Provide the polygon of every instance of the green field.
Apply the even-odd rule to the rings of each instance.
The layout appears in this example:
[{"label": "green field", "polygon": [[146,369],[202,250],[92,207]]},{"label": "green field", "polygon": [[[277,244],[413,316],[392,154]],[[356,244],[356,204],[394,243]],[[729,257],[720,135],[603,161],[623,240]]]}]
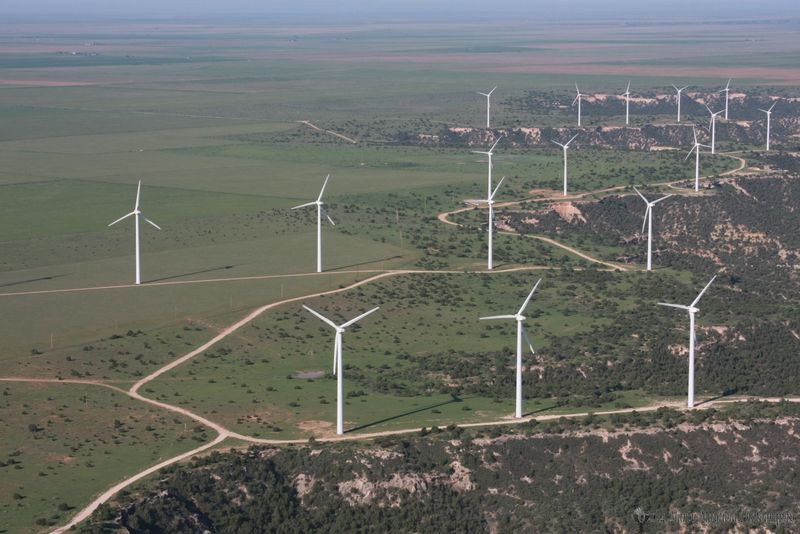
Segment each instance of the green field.
[{"label": "green field", "polygon": [[3,482],[0,486],[0,523],[6,532],[36,532],[48,525],[58,524],[88,502],[92,496],[137,471],[167,458],[197,447],[213,436],[203,427],[197,427],[191,419],[162,411],[135,401],[123,394],[103,387],[73,384],[29,384],[1,382],[2,398],[0,402],[0,428],[4,437],[0,446],[0,462]]}]

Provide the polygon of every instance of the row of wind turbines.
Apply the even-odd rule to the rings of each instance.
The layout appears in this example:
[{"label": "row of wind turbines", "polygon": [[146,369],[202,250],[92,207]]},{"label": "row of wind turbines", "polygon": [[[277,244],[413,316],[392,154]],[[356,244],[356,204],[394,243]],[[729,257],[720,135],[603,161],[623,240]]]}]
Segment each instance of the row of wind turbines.
[{"label": "row of wind turbines", "polygon": [[[536,354],[525,328],[526,317],[524,313],[541,282],[541,277],[534,285],[518,310],[513,314],[496,315],[480,317],[479,320],[512,320],[516,322],[515,401],[514,417],[519,419],[524,417],[523,381],[523,352],[523,340],[532,354]],[[380,307],[375,307],[341,324],[337,323],[304,304],[302,307],[335,330],[333,357],[333,373],[336,377],[337,383],[336,433],[341,436],[344,432],[344,389],[343,336],[347,328],[351,326],[377,311]],[[716,274],[688,306],[679,304],[658,302],[659,305],[688,311],[689,317],[689,350],[687,404],[688,408],[694,408],[696,329],[696,314],[700,311],[697,305],[701,298],[716,278]],[[648,203],[648,212],[651,208],[653,203]]]},{"label": "row of wind turbines", "polygon": [[[709,129],[712,137],[711,148],[712,154],[715,153],[715,134],[717,117],[724,112],[724,119],[729,121],[729,98],[731,79],[729,78],[725,88],[716,93],[725,93],[725,105],[722,110],[715,112],[706,104],[704,105],[710,114]],[[582,99],[590,95],[582,94],[577,83],[575,83],[576,96],[572,103],[573,106],[577,104],[577,126],[582,127]],[[631,81],[629,81],[625,91],[618,96],[624,98],[625,104],[625,122],[626,126],[630,124],[630,113]],[[770,138],[771,116],[775,103],[767,109],[758,109],[766,114],[766,151],[770,151]],[[496,86],[487,93],[477,92],[477,94],[486,97],[486,128],[490,129],[490,118],[491,96],[498,87]],[[677,123],[681,123],[681,106],[682,94],[689,86],[679,87],[672,85],[676,92],[677,114]]]}]

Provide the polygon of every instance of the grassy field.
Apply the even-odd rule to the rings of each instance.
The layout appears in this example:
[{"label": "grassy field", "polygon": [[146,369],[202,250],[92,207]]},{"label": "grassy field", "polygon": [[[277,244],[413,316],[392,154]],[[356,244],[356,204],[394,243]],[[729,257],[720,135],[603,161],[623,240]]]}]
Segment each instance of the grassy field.
[{"label": "grassy field", "polygon": [[5,532],[39,532],[47,525],[57,524],[73,514],[76,508],[84,505],[95,494],[127,476],[158,461],[199,446],[209,438],[206,428],[194,426],[192,420],[143,405],[122,394],[102,387],[73,384],[40,384],[0,383],[0,426],[4,437],[0,445],[0,463],[3,481],[0,487],[0,529]]},{"label": "grassy field", "polygon": [[[513,387],[510,380],[513,370],[514,322],[478,322],[479,316],[514,313],[538,277],[544,279],[527,312],[529,333],[537,355],[526,354],[526,379],[536,381],[536,373],[527,366],[551,361],[550,346],[555,340],[569,340],[573,335],[613,326],[613,320],[597,313],[613,297],[616,311],[635,311],[653,305],[634,296],[624,275],[598,272],[596,282],[579,281],[554,269],[520,274],[470,275],[408,275],[379,282],[337,295],[308,300],[306,304],[340,322],[378,304],[382,309],[344,335],[347,418],[350,428],[390,429],[417,425],[444,424],[447,420],[460,422],[504,417],[513,411]],[[335,381],[330,371],[333,338],[329,328],[300,308],[299,303],[272,309],[230,338],[191,362],[145,386],[150,396],[195,410],[242,432],[265,437],[295,437],[329,432],[335,412]],[[454,379],[447,376],[448,361],[458,355],[480,355],[494,363],[495,354],[504,359],[503,368],[491,368],[487,374]],[[475,380],[489,380],[495,393],[490,396],[466,396],[458,401],[440,392],[445,383]],[[531,409],[543,409],[555,401],[529,399]],[[596,357],[616,359],[625,355],[628,348],[620,347],[616,354],[604,352]],[[631,391],[625,400],[640,405],[643,398]]]},{"label": "grassy field", "polygon": [[[159,29],[116,23],[53,24],[0,22],[0,309],[3,375],[91,378],[123,386],[198,346],[260,304],[334,288],[365,278],[365,271],[394,268],[481,269],[485,264],[486,235],[473,212],[463,215],[464,229],[441,224],[435,217],[485,193],[486,162],[466,149],[400,146],[372,137],[349,142],[297,122],[305,119],[325,129],[358,132],[362,123],[390,130],[423,119],[432,127],[482,125],[485,102],[474,93],[498,85],[493,125],[572,125],[575,115],[570,107],[519,112],[514,103],[535,89],[570,102],[575,81],[586,91],[621,92],[630,78],[637,91],[654,95],[678,81],[712,92],[729,76],[754,91],[764,84],[788,85],[798,80],[789,55],[798,48],[794,34],[782,27],[751,25],[744,30],[752,39],[745,55],[727,26],[633,30],[611,25],[586,26],[569,38],[552,26],[535,33],[508,21],[483,30],[456,25],[407,25],[401,35],[378,26],[295,26],[244,21],[221,27],[185,25]],[[383,310],[345,336],[348,426],[366,431],[487,420],[511,413],[507,364],[495,368],[500,378],[493,393],[457,398],[433,387],[446,379],[433,371],[416,384],[424,360],[451,362],[450,349],[481,368],[483,356],[508,362],[513,326],[477,323],[478,314],[512,311],[538,273],[492,277],[428,275],[391,280],[308,303],[344,317],[375,304]],[[98,387],[8,384],[2,406],[4,482],[0,484],[0,528],[25,532],[62,519],[108,483],[197,443],[193,426]],[[272,310],[206,354],[145,387],[143,393],[193,408],[235,429],[266,437],[286,438],[328,432],[333,421],[334,383],[329,374],[332,334],[293,306]],[[596,286],[577,284],[564,272],[541,271],[545,281],[529,312],[531,337],[542,350],[608,325],[597,313],[599,302],[632,312],[643,306],[619,274]],[[692,174],[680,153],[616,152],[587,148],[570,152],[572,191],[678,179]],[[495,176],[508,175],[498,199],[525,198],[533,189],[560,189],[560,151],[500,148],[495,161]],[[494,242],[499,265],[589,266],[559,247],[501,234]],[[325,228],[325,275],[303,276],[314,269],[315,222],[311,209],[293,213],[288,208],[314,199],[326,174],[333,174],[325,199],[336,226]],[[128,221],[107,229],[108,223],[130,211],[141,178],[143,211],[164,229],[142,228],[143,287],[88,288],[129,285],[133,279],[133,229]],[[632,389],[594,406],[641,405],[648,395]],[[553,398],[529,398],[527,410],[582,410],[580,403],[559,407]],[[769,47],[763,38],[787,50],[763,70],[751,70]],[[730,159],[705,159],[704,172],[721,172],[734,164]],[[700,43],[705,47],[704,62],[679,60]],[[586,117],[587,125],[619,124],[620,116]],[[634,123],[673,120],[664,116],[634,116]],[[614,251],[587,244],[587,251],[608,255]],[[690,273],[664,274],[686,284]],[[318,378],[298,378],[297,372],[324,373]],[[660,59],[656,68],[639,63],[646,58]],[[406,388],[385,390],[391,382]]]}]

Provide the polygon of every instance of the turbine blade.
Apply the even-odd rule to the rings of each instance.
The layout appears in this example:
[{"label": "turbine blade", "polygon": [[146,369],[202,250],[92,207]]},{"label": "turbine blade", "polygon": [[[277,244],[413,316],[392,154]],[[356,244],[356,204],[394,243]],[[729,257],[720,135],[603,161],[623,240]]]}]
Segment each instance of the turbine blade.
[{"label": "turbine blade", "polygon": [[776,103],[775,101],[769,109],[769,112],[772,112],[772,110],[775,106],[777,104],[777,100]]},{"label": "turbine blade", "polygon": [[121,217],[108,225],[108,227],[112,226],[125,219],[135,214],[135,212],[131,212]]},{"label": "turbine blade", "polygon": [[644,233],[648,218],[651,208],[649,202],[645,213],[641,232],[642,234]]},{"label": "turbine blade", "polygon": [[296,206],[291,208],[293,210],[302,208],[314,205],[318,204],[317,203],[317,201],[313,201],[307,203]]},{"label": "turbine blade", "polygon": [[162,228],[155,223],[149,219],[143,214],[141,214],[145,221],[150,224],[154,227],[158,229],[158,230],[162,230]]},{"label": "turbine blade", "polygon": [[498,86],[495,86],[488,94],[489,96],[496,90]]},{"label": "turbine blade", "polygon": [[692,125],[693,129],[694,142],[696,146],[697,143],[697,134],[696,129],[694,125]]},{"label": "turbine blade", "polygon": [[630,90],[631,81],[629,80],[628,84],[627,85],[626,94],[628,94]]},{"label": "turbine blade", "polygon": [[672,194],[668,194],[652,202],[653,205],[666,199],[674,195]]},{"label": "turbine blade", "polygon": [[639,190],[634,186],[633,187],[633,188],[636,192],[642,199],[645,203],[649,204],[649,202]]},{"label": "turbine blade", "polygon": [[494,316],[480,317],[479,320],[489,320],[510,319],[516,319],[516,315],[496,315],[498,316]]},{"label": "turbine blade", "polygon": [[351,325],[371,314],[379,309],[379,307],[376,307],[372,309],[347,322],[342,325],[342,328],[346,328]]},{"label": "turbine blade", "polygon": [[732,80],[732,78],[729,78],[728,82],[727,82],[725,90],[729,90],[730,84]]},{"label": "turbine blade", "polygon": [[493,200],[493,199],[500,187],[506,177],[504,176],[503,176],[498,183],[494,190],[491,194],[489,198],[489,200]]},{"label": "turbine blade", "polygon": [[565,143],[565,148],[580,134],[575,134],[570,140]]},{"label": "turbine blade", "polygon": [[694,301],[692,302],[690,306],[693,307],[697,304],[703,295],[709,287],[714,281],[716,277],[716,275],[714,275],[710,281],[708,283],[698,295]]},{"label": "turbine blade", "polygon": [[529,303],[535,291],[538,287],[541,281],[541,277],[536,283],[531,291],[528,295],[518,312],[518,315],[521,315]]},{"label": "turbine blade", "polygon": [[688,153],[684,160],[685,161],[689,160],[688,159],[697,148],[700,145],[696,143]]},{"label": "turbine blade", "polygon": [[138,184],[134,211],[138,210],[140,203],[140,199],[141,185],[142,181],[140,179],[138,183]]},{"label": "turbine blade", "polygon": [[527,333],[525,328],[523,326],[522,331],[522,333],[525,340],[529,347],[531,354],[535,354],[535,352],[533,348],[532,343]]},{"label": "turbine blade", "polygon": [[682,91],[688,88],[688,85],[687,85],[683,87],[679,90]]},{"label": "turbine blade", "polygon": [[327,184],[329,180],[330,176],[330,174],[329,173],[326,177],[317,200],[317,202],[320,202]]},{"label": "turbine blade", "polygon": [[495,142],[490,149],[487,154],[492,154],[497,145],[503,137],[501,134]]},{"label": "turbine blade", "polygon": [[330,223],[334,226],[335,226],[335,223],[329,215],[327,211],[324,207],[321,207],[321,214],[325,216]]},{"label": "turbine blade", "polygon": [[335,329],[339,327],[338,326],[330,320],[314,310],[310,308],[305,305],[302,305],[302,307],[311,313],[330,326]]},{"label": "turbine blade", "polygon": [[659,302],[658,305],[676,308],[689,311],[690,307],[688,306],[680,305],[676,304],[666,303]]},{"label": "turbine blade", "polygon": [[337,370],[337,362],[339,350],[340,335],[339,337],[338,333],[335,337],[334,351],[333,360],[333,370],[332,374],[336,376]]}]

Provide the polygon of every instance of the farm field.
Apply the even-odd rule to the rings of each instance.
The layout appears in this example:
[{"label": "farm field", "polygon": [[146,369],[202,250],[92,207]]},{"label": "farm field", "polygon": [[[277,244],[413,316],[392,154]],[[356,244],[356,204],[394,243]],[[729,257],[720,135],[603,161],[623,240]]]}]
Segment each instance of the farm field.
[{"label": "farm field", "polygon": [[1,382],[0,425],[4,437],[0,446],[0,460],[3,472],[3,483],[0,487],[0,523],[6,532],[37,532],[49,525],[54,525],[64,520],[96,493],[136,471],[166,458],[194,448],[209,439],[209,432],[188,418],[168,413],[132,400],[123,393],[98,386],[75,384],[38,384]]},{"label": "farm field", "polygon": [[[494,237],[495,266],[508,272],[486,274],[486,209],[459,211],[486,194],[486,156],[475,154],[515,128],[548,127],[565,136],[575,128],[574,83],[596,95],[618,95],[628,82],[653,106],[633,104],[631,124],[646,136],[654,124],[660,136],[653,149],[618,146],[600,136],[625,124],[618,102],[598,98],[584,109],[585,138],[569,150],[570,192],[593,203],[636,186],[679,193],[695,170],[681,136],[674,133],[671,83],[690,84],[696,95],[717,91],[730,75],[751,100],[735,100],[732,109],[746,120],[720,125],[718,155],[703,154],[702,174],[710,183],[743,167],[765,167],[758,105],[778,97],[785,115],[774,124],[778,146],[792,152],[799,46],[790,26],[752,24],[736,35],[724,24],[623,29],[612,23],[586,25],[567,38],[557,28],[496,20],[488,30],[460,22],[409,23],[398,33],[379,23],[363,26],[244,21],[207,24],[100,23],[0,22],[0,378],[97,381],[121,391],[96,385],[1,382],[0,532],[37,532],[64,522],[113,483],[213,439],[214,432],[188,416],[126,396],[129,387],[221,335],[224,339],[140,387],[140,395],[200,415],[233,432],[266,440],[330,438],[335,424],[335,379],[330,375],[333,333],[299,306],[303,303],[343,320],[378,304],[382,309],[344,335],[345,419],[349,435],[505,420],[513,414],[513,322],[478,322],[479,316],[514,312],[538,277],[544,279],[526,314],[535,355],[526,351],[524,389],[527,414],[556,415],[677,403],[685,392],[685,317],[663,313],[654,302],[689,298],[715,271],[711,264],[671,261],[654,273],[641,272],[641,257],[607,235],[507,226],[512,219],[561,199],[562,153],[548,138],[530,145],[510,136],[495,150],[493,176],[506,176],[497,201],[521,201],[495,211],[504,226]],[[724,395],[737,360],[724,346],[749,324],[749,311],[769,308],[763,285],[745,299],[735,280],[721,276],[699,319],[704,355],[698,374],[698,397]],[[134,286],[134,236],[131,219],[106,227],[133,208],[139,179],[142,211],[163,230],[142,224],[142,287]],[[315,199],[327,174],[332,175],[323,199],[335,226],[323,221],[324,273],[315,271],[316,218],[313,209],[290,209]],[[787,392],[785,381],[763,382],[757,365],[741,371],[740,392],[763,395]],[[789,301],[760,316],[774,329],[796,328]],[[695,122],[705,137],[708,119],[698,97],[687,103],[683,127]],[[483,129],[486,103],[474,93],[498,85],[490,129]],[[795,348],[791,338],[762,363],[771,371]],[[226,330],[262,305],[298,299],[269,309],[225,336]],[[765,338],[748,333],[742,345],[754,355]],[[348,290],[353,284],[391,270],[398,272]],[[452,140],[450,127],[473,134]],[[703,60],[688,57],[702,45]]]}]

